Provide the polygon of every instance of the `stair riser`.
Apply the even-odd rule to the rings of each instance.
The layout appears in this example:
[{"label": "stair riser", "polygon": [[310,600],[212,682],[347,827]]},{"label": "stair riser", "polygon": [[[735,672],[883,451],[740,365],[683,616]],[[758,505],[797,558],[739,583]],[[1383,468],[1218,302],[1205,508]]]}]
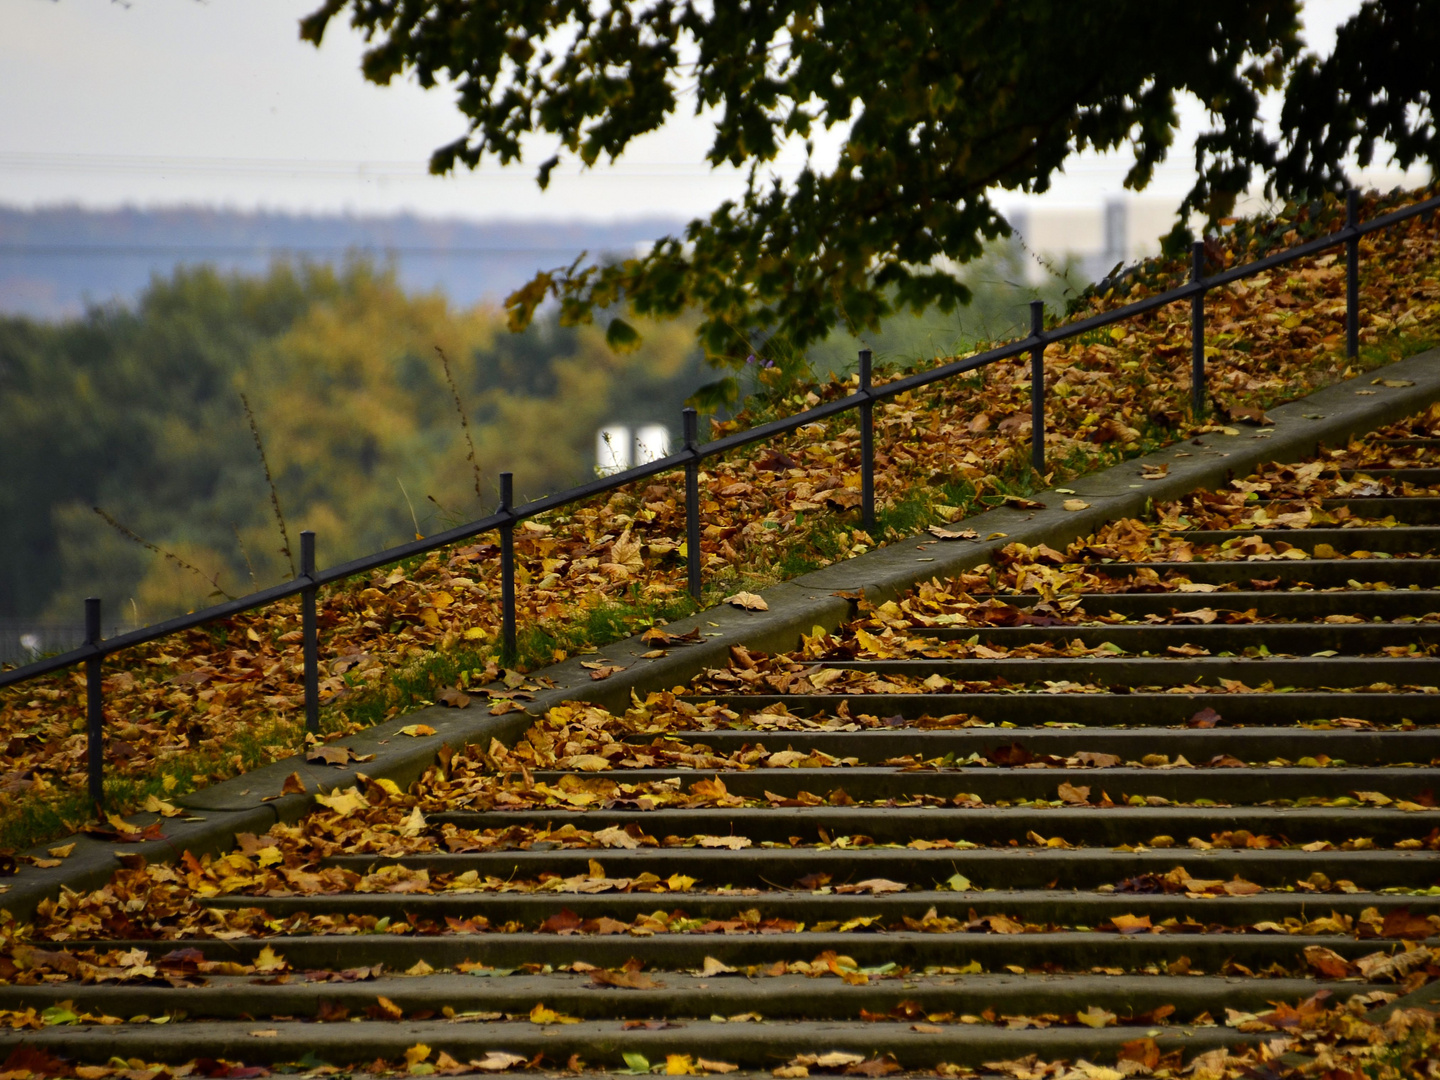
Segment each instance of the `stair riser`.
[{"label": "stair riser", "polygon": [[[1379,724],[1396,724],[1404,718],[1420,724],[1440,723],[1440,696],[1420,693],[1373,693],[1361,691],[1338,695],[1321,691],[1300,691],[1284,694],[1123,692],[1119,693],[1047,693],[1035,692],[924,694],[705,695],[687,699],[697,703],[716,702],[738,713],[782,705],[795,716],[834,715],[844,704],[851,716],[919,718],[963,714],[991,724],[1009,723],[1022,727],[1060,720],[1098,728],[1109,725],[1182,725],[1206,707],[1220,714],[1224,725],[1288,725],[1347,717]],[[792,732],[755,730],[757,737],[789,737]],[[709,739],[711,732],[680,732],[680,738]]]},{"label": "stair riser", "polygon": [[[916,755],[928,760],[952,755],[960,761],[974,753],[984,754],[1017,745],[1037,756],[1066,757],[1083,751],[1112,753],[1129,762],[1153,753],[1205,762],[1217,754],[1228,754],[1248,763],[1325,755],[1352,765],[1410,762],[1423,763],[1440,756],[1440,732],[1426,730],[1377,732],[1304,729],[1228,728],[1183,730],[1141,727],[1133,728],[992,730],[988,728],[948,730],[879,730],[837,733],[801,731],[714,731],[680,735],[682,742],[726,755],[762,745],[770,752],[791,749],[803,752],[819,751],[837,757],[858,757],[862,764],[878,764],[897,756]],[[638,747],[651,745],[648,738],[629,738]]]},{"label": "stair riser", "polygon": [[[322,1061],[340,1064],[402,1059],[406,1050],[420,1042],[464,1062],[498,1049],[532,1059],[539,1053],[551,1069],[562,1070],[571,1055],[578,1055],[591,1067],[623,1068],[622,1052],[642,1053],[651,1062],[663,1064],[668,1055],[690,1055],[768,1071],[800,1054],[842,1051],[873,1056],[881,1046],[905,1068],[924,1069],[943,1063],[977,1066],[986,1061],[1019,1058],[1041,1046],[1047,1058],[1084,1058],[1090,1061],[1114,1060],[1123,1041],[1144,1035],[1145,1027],[1116,1027],[1095,1031],[1078,1026],[1042,1032],[970,1025],[947,1026],[943,1034],[915,1034],[905,1024],[807,1023],[771,1026],[694,1024],[674,1030],[624,1031],[614,1022],[542,1027],[525,1022],[458,1024],[432,1021],[397,1024],[270,1024],[277,1036],[254,1038],[255,1022],[205,1026],[205,1030],[152,1025],[82,1028],[50,1028],[36,1032],[0,1032],[0,1050],[23,1043],[84,1061],[107,1062],[112,1056],[176,1063],[201,1057],[264,1063],[292,1062],[312,1053]],[[1187,1028],[1174,1025],[1155,1037],[1163,1053],[1178,1049],[1187,1059],[1214,1048],[1239,1046],[1259,1039],[1221,1027]]]},{"label": "stair riser", "polygon": [[1280,687],[1329,688],[1365,687],[1382,682],[1395,686],[1433,686],[1440,682],[1440,659],[1373,657],[1361,658],[1340,657],[1324,658],[1305,657],[1256,659],[1211,657],[1193,658],[1145,658],[1133,657],[1091,658],[831,661],[824,666],[924,679],[933,673],[952,680],[983,681],[1003,679],[1011,685],[1039,683],[1048,680],[1067,680],[1111,687],[1185,685],[1231,679],[1255,689],[1268,682]]},{"label": "stair riser", "polygon": [[1395,589],[1382,591],[1349,589],[1342,591],[1228,591],[1208,593],[1137,593],[1084,595],[1080,609],[1092,616],[1118,615],[1132,619],[1154,614],[1167,617],[1173,612],[1209,607],[1219,612],[1243,612],[1254,610],[1262,617],[1316,622],[1331,614],[1351,614],[1370,620],[1377,616],[1382,618],[1419,617],[1440,609],[1440,592],[1430,589],[1421,590]]},{"label": "stair riser", "polygon": [[[501,895],[369,895],[338,897],[252,898],[249,904],[225,903],[223,907],[254,906],[279,919],[303,912],[311,915],[347,913],[402,921],[409,915],[437,922],[483,915],[495,926],[516,920],[535,933],[546,918],[565,907],[584,918],[633,919],[640,915],[681,910],[691,917],[732,921],[748,910],[761,910],[765,917],[791,920],[812,927],[819,922],[879,916],[878,928],[902,927],[903,918],[922,919],[932,907],[940,916],[967,921],[971,915],[1004,915],[1030,924],[1062,927],[1093,926],[1122,915],[1149,916],[1155,924],[1170,918],[1240,929],[1259,923],[1337,912],[1355,917],[1371,906],[1383,913],[1402,907],[1418,915],[1440,914],[1440,898],[1385,895],[1281,893],[1207,899],[1199,903],[1185,895],[1072,893],[1062,886],[1049,896],[1029,893],[936,893],[888,895],[880,897],[751,896],[738,898],[694,897],[682,894],[586,894],[558,892],[532,896]],[[1427,886],[1440,876],[1440,863],[1434,863],[1425,880]],[[658,858],[648,868],[653,872],[662,869]]]},{"label": "stair riser", "polygon": [[526,1015],[538,1001],[564,1015],[590,1020],[637,1018],[702,1019],[753,1012],[789,1019],[858,1021],[862,1010],[884,1016],[903,1002],[916,1002],[928,1013],[1024,1015],[1057,1011],[1069,992],[1079,1009],[1095,1005],[1127,1018],[1154,1008],[1156,1000],[1175,1006],[1171,1020],[1183,1022],[1227,1006],[1248,1011],[1267,1011],[1273,1001],[1300,1001],[1323,987],[1344,997],[1390,987],[1352,983],[1315,983],[1308,980],[1157,976],[1058,979],[1043,984],[1014,975],[969,976],[941,985],[933,978],[907,988],[900,980],[877,980],[855,987],[835,978],[771,977],[751,982],[742,976],[700,978],[676,973],[659,977],[663,990],[597,990],[587,976],[511,976],[481,979],[463,975],[435,975],[423,980],[388,978],[349,983],[256,985],[256,980],[218,979],[201,988],[76,986],[67,984],[0,988],[0,1009],[40,1009],[70,1001],[77,1010],[126,1018],[140,1014],[155,1016],[183,1007],[189,1020],[318,1016],[320,1001],[361,1016],[383,995],[407,1015],[428,1010],[437,1014],[445,1009]]},{"label": "stair riser", "polygon": [[[959,872],[980,888],[1045,889],[1053,881],[1059,889],[1092,889],[1149,873],[1164,874],[1181,865],[1195,878],[1231,879],[1237,876],[1267,887],[1279,887],[1307,878],[1318,869],[1333,880],[1348,879],[1363,887],[1428,888],[1440,880],[1440,856],[1430,852],[1352,851],[1305,852],[1297,850],[1255,849],[1198,851],[1185,847],[1125,853],[1102,849],[1025,848],[913,851],[902,849],[696,849],[599,849],[420,855],[402,857],[346,856],[327,861],[363,874],[396,863],[435,874],[474,871],[482,877],[526,881],[547,873],[567,878],[588,874],[590,859],[598,860],[611,877],[634,877],[647,871],[658,873],[662,857],[666,873],[694,877],[699,890],[728,886],[765,889],[766,897],[726,897],[703,893],[565,894],[563,903],[578,913],[583,907],[639,913],[677,906],[697,916],[756,906],[813,904],[816,911],[846,911],[845,919],[876,902],[872,897],[773,894],[773,889],[795,887],[808,875],[828,874],[835,885],[882,877],[927,889]],[[458,903],[475,912],[489,905],[519,913],[504,918],[542,918],[554,911],[560,894],[489,894],[415,898],[422,904]],[[228,895],[206,901],[216,907],[260,906],[277,912],[336,905],[335,897],[280,898]],[[963,906],[993,896],[944,893],[890,896],[886,899],[921,906]],[[1344,904],[1373,905],[1383,898],[1326,894],[1311,899],[1345,910]],[[382,905],[396,899],[382,894],[347,896],[359,904]],[[1425,896],[1385,900],[1413,905],[1430,902]],[[818,914],[807,918],[836,918],[840,915]]]},{"label": "stair riser", "polygon": [[[1060,648],[1077,641],[1088,649],[1109,643],[1127,652],[1164,654],[1171,647],[1193,646],[1215,652],[1265,648],[1275,654],[1307,655],[1327,650],[1348,654],[1377,653],[1387,647],[1428,646],[1440,643],[1440,622],[1412,624],[1318,624],[1312,625],[1272,624],[1200,625],[1004,627],[915,627],[906,632],[913,638],[938,642],[977,639],[980,644],[1011,649],[1044,642]],[[940,655],[919,651],[913,656]]]},{"label": "stair riser", "polygon": [[[1440,789],[1440,771],[1428,768],[1127,768],[1086,769],[977,767],[909,771],[881,768],[770,768],[734,771],[667,769],[623,769],[585,775],[590,779],[608,779],[619,784],[661,783],[678,778],[684,790],[700,779],[719,776],[731,794],[746,798],[765,799],[767,791],[791,799],[805,792],[828,799],[840,790],[856,801],[903,799],[924,795],[950,799],[966,794],[978,796],[983,802],[1056,799],[1060,784],[1089,786],[1091,800],[1100,803],[1103,790],[1115,803],[1134,796],[1164,798],[1178,803],[1206,799],[1220,803],[1243,804],[1279,799],[1347,797],[1357,791],[1378,791],[1394,800],[1415,798]],[[542,771],[534,773],[536,784],[558,785],[564,773]]]},{"label": "stair riser", "polygon": [[[272,948],[298,970],[355,968],[382,963],[388,970],[405,970],[421,959],[437,970],[467,962],[506,968],[542,961],[557,968],[579,962],[617,969],[633,958],[644,958],[647,970],[698,970],[709,956],[735,967],[812,960],[828,950],[868,967],[894,963],[918,972],[929,966],[965,966],[977,960],[986,971],[1003,970],[1008,964],[1036,970],[1049,965],[1065,971],[1085,972],[1096,966],[1136,970],[1188,958],[1195,969],[1217,974],[1228,959],[1254,969],[1276,964],[1298,971],[1304,969],[1303,949],[1316,944],[1351,959],[1385,949],[1403,949],[1403,943],[1332,935],[1314,936],[1251,933],[1133,934],[1076,932],[923,934],[919,933],[805,933],[793,934],[658,934],[653,936],[501,934],[416,936],[385,934],[189,943],[211,960],[253,961],[263,946]],[[154,947],[152,942],[134,942],[105,947]]]},{"label": "stair riser", "polygon": [[594,810],[587,812],[519,811],[479,814],[458,812],[432,815],[432,824],[449,821],[466,828],[505,828],[514,825],[559,829],[568,824],[590,830],[634,824],[653,836],[740,835],[755,841],[818,843],[822,830],[829,837],[869,835],[878,843],[964,839],[979,845],[1025,843],[1026,832],[1033,830],[1045,836],[1062,836],[1071,843],[1105,847],[1145,843],[1155,835],[1171,835],[1183,844],[1191,835],[1207,840],[1215,833],[1244,829],[1257,836],[1287,837],[1294,844],[1365,836],[1386,847],[1399,840],[1426,836],[1440,821],[1438,815],[1349,808],[1319,810],[1248,807],[1128,807],[1110,812],[1082,809],[975,808],[967,809],[894,807],[877,814],[873,809],[846,807],[630,811]]}]

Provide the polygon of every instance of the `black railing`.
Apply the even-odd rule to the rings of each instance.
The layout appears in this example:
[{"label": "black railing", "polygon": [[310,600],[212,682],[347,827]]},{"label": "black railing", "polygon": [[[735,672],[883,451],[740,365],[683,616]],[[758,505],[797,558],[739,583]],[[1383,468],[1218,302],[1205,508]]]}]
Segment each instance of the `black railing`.
[{"label": "black railing", "polygon": [[1045,330],[1041,302],[1032,303],[1030,336],[958,361],[872,386],[870,350],[861,351],[856,393],[704,444],[698,443],[696,410],[683,411],[683,447],[680,452],[514,507],[511,473],[501,473],[500,507],[490,516],[321,571],[315,567],[315,533],[302,532],[301,571],[295,579],[246,596],[103,640],[100,635],[100,600],[85,600],[86,640],[81,647],[0,674],[0,688],[84,663],[87,688],[87,757],[90,798],[98,808],[103,805],[103,725],[102,662],[106,655],[217,621],[297,595],[301,596],[306,729],[318,733],[318,636],[316,630],[316,600],[318,588],[491,531],[499,531],[501,543],[502,618],[501,649],[505,662],[513,663],[517,654],[513,535],[516,523],[681,467],[685,474],[687,585],[695,600],[701,596],[700,508],[698,475],[700,462],[853,409],[858,410],[861,447],[861,519],[868,530],[875,523],[873,404],[1029,352],[1031,361],[1032,467],[1043,475],[1045,463],[1044,350],[1049,344],[1073,338],[1187,299],[1192,303],[1192,409],[1197,418],[1205,412],[1204,297],[1208,291],[1341,245],[1346,251],[1346,355],[1356,357],[1359,343],[1359,238],[1440,208],[1438,196],[1360,223],[1358,192],[1347,192],[1345,226],[1333,233],[1205,278],[1203,244],[1193,246],[1190,279],[1186,284],[1103,313]]}]

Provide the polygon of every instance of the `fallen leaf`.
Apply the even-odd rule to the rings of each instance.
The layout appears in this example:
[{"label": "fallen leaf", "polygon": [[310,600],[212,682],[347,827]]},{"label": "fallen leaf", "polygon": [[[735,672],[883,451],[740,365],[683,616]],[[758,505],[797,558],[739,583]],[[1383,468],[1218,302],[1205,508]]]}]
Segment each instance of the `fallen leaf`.
[{"label": "fallen leaf", "polygon": [[403,734],[412,737],[419,737],[437,734],[435,729],[427,724],[418,723],[404,726],[399,730]]},{"label": "fallen leaf", "polygon": [[1064,500],[1063,507],[1066,511],[1079,511],[1090,507],[1090,504],[1078,498]]},{"label": "fallen leaf", "polygon": [[1091,1028],[1101,1028],[1117,1023],[1117,1015],[1107,1011],[1100,1007],[1092,1005],[1085,1010],[1076,1014],[1077,1021]]},{"label": "fallen leaf", "polygon": [[768,604],[762,597],[755,593],[742,591],[725,598],[724,602],[741,609],[753,611],[768,611]]},{"label": "fallen leaf", "polygon": [[446,687],[436,692],[436,700],[449,707],[462,709],[468,707],[471,701],[471,696],[457,687]]},{"label": "fallen leaf", "polygon": [[972,529],[949,529],[939,526],[929,526],[928,533],[942,540],[973,540],[978,539],[978,533]]}]

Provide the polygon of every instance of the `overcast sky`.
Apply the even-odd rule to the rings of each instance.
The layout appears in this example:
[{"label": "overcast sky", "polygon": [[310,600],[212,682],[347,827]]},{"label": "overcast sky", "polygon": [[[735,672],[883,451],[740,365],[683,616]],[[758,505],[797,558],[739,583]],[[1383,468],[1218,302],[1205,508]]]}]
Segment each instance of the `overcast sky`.
[{"label": "overcast sky", "polygon": [[[440,216],[609,220],[653,214],[699,215],[742,188],[736,173],[704,165],[709,128],[690,116],[635,144],[619,165],[581,173],[572,167],[540,193],[529,165],[503,169],[487,164],[477,173],[451,178],[428,177],[424,168],[430,151],[464,132],[448,90],[423,91],[411,81],[377,88],[359,75],[360,40],[344,24],[334,24],[321,50],[298,41],[297,23],[319,0],[0,0],[0,204],[27,206],[74,202],[93,207],[189,204],[309,211],[395,212]],[[1076,159],[1043,201],[1050,205],[1093,205],[1120,193],[1125,161]],[[1336,25],[1359,7],[1359,0],[1308,0],[1305,6],[1313,46],[1328,52]],[[1175,154],[1149,192],[1176,198],[1190,186],[1188,141],[1202,118],[1194,107]],[[797,150],[780,163],[792,171],[800,157]]]}]

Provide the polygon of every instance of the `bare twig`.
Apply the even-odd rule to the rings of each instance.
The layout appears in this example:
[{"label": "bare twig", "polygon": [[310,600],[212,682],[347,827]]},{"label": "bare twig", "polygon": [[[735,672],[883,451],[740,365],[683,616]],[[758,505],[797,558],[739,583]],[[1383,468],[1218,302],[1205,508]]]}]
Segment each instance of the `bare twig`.
[{"label": "bare twig", "polygon": [[415,512],[411,501],[401,479],[397,475],[397,484],[399,485],[411,514],[414,527],[414,535],[416,540],[423,539]]},{"label": "bare twig", "polygon": [[283,545],[280,551],[288,560],[292,577],[297,574],[292,547],[278,497],[278,493],[276,488],[255,417],[246,395],[242,392],[240,396],[269,489],[272,506],[282,538]]},{"label": "bare twig", "polygon": [[231,527],[241,554],[246,566],[253,590],[258,590],[258,583],[254,568],[236,524],[232,522]]},{"label": "bare twig", "polygon": [[113,528],[123,536],[198,576],[212,586],[215,591],[227,599],[232,600],[236,598],[221,587],[219,583],[219,571],[209,577],[198,567],[178,555],[143,538],[98,506],[91,508]]},{"label": "bare twig", "polygon": [[474,445],[469,430],[468,421],[447,356],[439,345],[434,345],[435,350],[441,361],[447,383],[451,391],[455,406],[468,447],[467,459],[471,464],[474,477],[474,485],[477,496],[483,503],[484,495],[482,490],[481,475]]}]

